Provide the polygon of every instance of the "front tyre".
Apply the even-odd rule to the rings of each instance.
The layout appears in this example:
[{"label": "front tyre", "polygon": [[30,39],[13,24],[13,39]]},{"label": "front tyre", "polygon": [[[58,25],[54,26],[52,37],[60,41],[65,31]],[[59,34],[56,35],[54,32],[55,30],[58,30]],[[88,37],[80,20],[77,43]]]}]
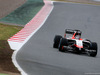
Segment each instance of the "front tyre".
[{"label": "front tyre", "polygon": [[59,47],[59,51],[64,52],[65,52],[64,46],[67,46],[68,44],[68,43],[67,39],[63,38],[60,39]]},{"label": "front tyre", "polygon": [[90,47],[88,53],[90,56],[95,57],[97,54],[97,43],[95,42],[91,42]]},{"label": "front tyre", "polygon": [[63,37],[59,35],[56,35],[54,39],[53,49],[54,48],[58,48],[59,43],[61,38]]}]

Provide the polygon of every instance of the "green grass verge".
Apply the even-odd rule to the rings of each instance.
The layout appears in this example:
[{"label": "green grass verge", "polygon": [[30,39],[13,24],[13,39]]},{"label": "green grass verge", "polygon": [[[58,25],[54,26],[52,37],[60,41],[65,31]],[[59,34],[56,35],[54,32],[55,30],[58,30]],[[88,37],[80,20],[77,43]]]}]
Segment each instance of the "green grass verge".
[{"label": "green grass verge", "polygon": [[12,36],[24,27],[13,26],[2,24],[0,22],[0,40],[6,40]]},{"label": "green grass verge", "polygon": [[1,75],[9,75],[7,74],[0,74]]},{"label": "green grass verge", "polygon": [[2,24],[0,22],[0,49],[2,49],[2,50],[6,48],[7,44],[6,46],[5,40],[6,41],[20,30],[24,27],[13,26]]},{"label": "green grass verge", "polygon": [[100,2],[93,1],[89,1],[87,0],[87,2],[81,1],[77,0],[79,1],[75,0],[75,1],[66,0],[52,0],[50,1],[54,1],[67,2],[76,3],[85,4],[96,5],[100,5]]},{"label": "green grass verge", "polygon": [[11,74],[7,74],[3,71],[12,72],[20,73],[18,71],[14,66],[12,62],[11,55],[12,57],[13,50],[11,50],[8,44],[7,39],[9,39],[11,37],[23,28],[24,27],[13,26],[9,25],[5,24],[7,25],[3,24],[0,23],[0,71],[1,71],[0,75],[9,75]]}]

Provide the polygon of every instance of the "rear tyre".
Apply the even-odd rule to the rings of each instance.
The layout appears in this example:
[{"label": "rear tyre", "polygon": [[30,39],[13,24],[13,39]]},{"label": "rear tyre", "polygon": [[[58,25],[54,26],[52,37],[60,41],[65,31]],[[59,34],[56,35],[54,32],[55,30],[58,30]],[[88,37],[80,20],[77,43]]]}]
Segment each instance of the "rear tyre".
[{"label": "rear tyre", "polygon": [[95,57],[97,54],[97,43],[95,42],[91,42],[90,48],[88,53],[90,56]]},{"label": "rear tyre", "polygon": [[54,39],[53,49],[54,48],[58,48],[59,43],[61,38],[63,37],[59,35],[56,35]]},{"label": "rear tyre", "polygon": [[67,50],[63,49],[65,48],[63,47],[68,45],[68,43],[67,39],[63,38],[60,39],[59,47],[59,51],[64,52]]}]

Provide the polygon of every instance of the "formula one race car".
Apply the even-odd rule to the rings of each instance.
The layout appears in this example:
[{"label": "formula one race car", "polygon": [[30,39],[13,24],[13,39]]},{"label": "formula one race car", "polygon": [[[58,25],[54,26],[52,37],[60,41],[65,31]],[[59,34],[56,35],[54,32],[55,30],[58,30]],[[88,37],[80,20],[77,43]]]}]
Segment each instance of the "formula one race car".
[{"label": "formula one race car", "polygon": [[90,56],[95,57],[97,54],[97,43],[95,42],[91,42],[91,41],[87,39],[82,39],[81,37],[81,33],[83,33],[79,30],[75,30],[67,29],[65,31],[64,37],[60,36],[61,35],[56,35],[54,39],[53,49],[54,48],[58,48],[59,50],[59,51],[63,52],[68,51],[75,52],[79,54],[82,53],[86,53]]}]

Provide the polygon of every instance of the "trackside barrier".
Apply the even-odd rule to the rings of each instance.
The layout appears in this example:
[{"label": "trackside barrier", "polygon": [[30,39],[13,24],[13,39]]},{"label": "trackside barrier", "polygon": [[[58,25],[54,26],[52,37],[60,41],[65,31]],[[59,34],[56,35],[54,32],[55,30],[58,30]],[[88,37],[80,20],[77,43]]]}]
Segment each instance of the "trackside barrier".
[{"label": "trackside barrier", "polygon": [[31,37],[43,24],[49,15],[51,10],[52,10],[53,6],[53,2],[44,0],[45,5],[42,7],[42,8],[37,14],[30,22],[25,25],[25,27],[16,34],[9,39],[8,38],[8,42],[9,44],[11,49],[14,50],[19,50]]}]

